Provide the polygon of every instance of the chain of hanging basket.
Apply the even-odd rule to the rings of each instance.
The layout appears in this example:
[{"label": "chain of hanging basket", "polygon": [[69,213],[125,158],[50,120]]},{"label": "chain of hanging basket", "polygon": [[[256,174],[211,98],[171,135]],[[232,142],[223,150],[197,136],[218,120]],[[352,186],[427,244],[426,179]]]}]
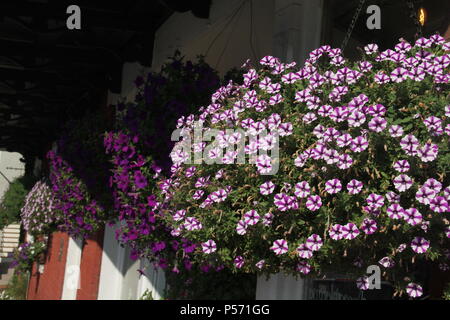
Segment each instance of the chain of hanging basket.
[{"label": "chain of hanging basket", "polygon": [[[348,43],[360,14],[363,6],[365,2],[365,0],[360,0],[359,4],[353,16],[353,17],[346,34],[344,38],[340,47],[341,51],[343,52]],[[421,38],[422,34],[422,27],[420,23],[412,0],[406,0],[407,7],[409,8],[410,12],[410,16],[413,20],[415,24],[416,28],[415,39]]]},{"label": "chain of hanging basket", "polygon": [[352,34],[354,28],[358,19],[363,6],[365,2],[365,0],[360,0],[359,4],[350,24],[346,34],[343,40],[340,48],[342,52],[343,52]]},{"label": "chain of hanging basket", "polygon": [[406,2],[408,7],[410,11],[410,17],[413,19],[416,26],[416,30],[415,39],[417,39],[421,37],[422,35],[422,27],[417,16],[417,12],[415,9],[414,4],[412,0],[407,0]]}]

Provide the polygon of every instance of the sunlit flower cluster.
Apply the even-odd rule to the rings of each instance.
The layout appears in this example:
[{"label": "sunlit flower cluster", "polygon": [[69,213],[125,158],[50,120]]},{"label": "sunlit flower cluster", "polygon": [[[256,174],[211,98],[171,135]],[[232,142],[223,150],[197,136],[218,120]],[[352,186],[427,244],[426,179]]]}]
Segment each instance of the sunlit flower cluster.
[{"label": "sunlit flower cluster", "polygon": [[[357,275],[364,274],[368,265],[381,265],[388,281],[396,281],[397,290],[405,290],[412,297],[418,297],[423,293],[420,284],[403,282],[405,274],[412,278],[415,263],[421,260],[448,263],[448,257],[441,253],[449,246],[450,178],[448,174],[450,166],[449,145],[450,103],[448,99],[450,55],[450,44],[437,34],[427,39],[421,38],[412,45],[402,39],[394,48],[379,52],[376,44],[366,45],[363,60],[352,63],[343,58],[341,51],[326,45],[313,51],[302,67],[292,63],[285,64],[275,57],[267,56],[260,60],[260,70],[247,63],[242,85],[230,82],[212,95],[211,104],[199,108],[199,114],[180,118],[177,126],[184,134],[171,153],[172,175],[161,180],[158,198],[159,212],[174,236],[186,239],[197,245],[194,259],[213,265],[221,265],[250,272],[288,272],[317,275],[333,271]],[[205,136],[212,128],[219,132],[211,143],[196,142],[193,136],[199,129]],[[237,163],[239,150],[233,148],[243,141],[246,163]],[[201,152],[202,162],[191,163],[191,155]],[[362,289],[368,287],[364,275],[356,284]],[[276,165],[280,168],[277,174],[269,175]],[[242,129],[240,135],[226,129]]]}]

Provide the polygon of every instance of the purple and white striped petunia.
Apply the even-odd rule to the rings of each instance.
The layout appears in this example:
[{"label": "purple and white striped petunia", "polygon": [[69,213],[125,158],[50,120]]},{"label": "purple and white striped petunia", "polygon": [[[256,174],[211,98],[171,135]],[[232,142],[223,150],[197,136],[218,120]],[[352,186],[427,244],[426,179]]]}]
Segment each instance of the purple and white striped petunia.
[{"label": "purple and white striped petunia", "polygon": [[429,188],[425,187],[421,187],[416,193],[415,197],[418,202],[422,204],[429,205],[431,200],[435,198],[436,194],[437,193],[433,190]]},{"label": "purple and white striped petunia", "polygon": [[395,187],[399,192],[403,192],[409,189],[413,184],[413,180],[409,176],[405,174],[402,174],[394,178],[393,182]]},{"label": "purple and white striped petunia", "polygon": [[256,165],[257,169],[260,174],[267,174],[271,172],[272,168],[272,162],[271,158],[267,155],[263,155],[265,154],[258,156],[256,159]]},{"label": "purple and white striped petunia", "polygon": [[409,283],[406,288],[406,291],[409,296],[413,298],[417,298],[423,295],[423,288],[419,285],[415,283]]},{"label": "purple and white striped petunia", "polygon": [[270,213],[266,213],[263,217],[263,218],[262,222],[264,226],[269,226],[272,222],[274,216],[273,215],[273,214],[269,212]]},{"label": "purple and white striped petunia", "polygon": [[180,221],[184,219],[186,212],[186,210],[178,210],[178,212],[177,210],[173,216],[174,221]]},{"label": "purple and white striped petunia", "polygon": [[386,193],[386,199],[387,199],[389,203],[399,203],[400,201],[400,195],[399,195],[392,191],[390,191]]},{"label": "purple and white striped petunia", "polygon": [[243,235],[246,234],[247,230],[247,226],[248,227],[245,221],[244,220],[240,220],[237,225],[236,230],[239,235]]},{"label": "purple and white striped petunia", "polygon": [[184,225],[185,228],[189,231],[199,230],[202,229],[202,225],[199,220],[193,217],[190,217],[186,218]]},{"label": "purple and white striped petunia", "polygon": [[272,246],[270,249],[277,255],[286,254],[284,253],[288,252],[288,244],[286,240],[284,239],[279,239],[274,241]]},{"label": "purple and white striped petunia", "polygon": [[437,213],[441,213],[448,212],[450,211],[450,207],[449,204],[445,198],[441,196],[438,196],[430,200],[430,209]]},{"label": "purple and white striped petunia", "polygon": [[343,235],[344,236],[342,232],[342,228],[343,226],[339,224],[336,224],[332,226],[329,231],[330,238],[334,240],[339,240],[343,239]]},{"label": "purple and white striped petunia", "polygon": [[387,257],[383,257],[378,263],[384,267],[387,268],[391,268],[395,266],[395,263],[393,259],[389,257],[385,256]]},{"label": "purple and white striped petunia", "polygon": [[360,193],[363,187],[363,183],[361,181],[354,179],[352,179],[347,185],[347,190],[348,190],[350,194],[356,194]]},{"label": "purple and white striped petunia", "polygon": [[356,280],[356,284],[357,288],[364,291],[369,289],[369,281],[367,276],[363,276],[361,277],[360,277]]},{"label": "purple and white striped petunia", "polygon": [[373,208],[381,208],[384,204],[384,197],[381,195],[375,194],[373,193],[369,195],[366,200],[368,205],[369,206]]},{"label": "purple and white striped petunia", "polygon": [[202,198],[205,192],[202,190],[196,190],[193,195],[192,197],[194,200],[198,200]]},{"label": "purple and white striped petunia", "polygon": [[256,225],[260,219],[260,217],[256,210],[250,210],[244,214],[244,221],[248,226]]},{"label": "purple and white striped petunia", "polygon": [[319,210],[322,205],[321,197],[317,195],[313,195],[308,197],[306,202],[306,206],[309,210],[314,211]]},{"label": "purple and white striped petunia", "polygon": [[311,190],[310,186],[307,181],[301,181],[295,185],[295,188],[294,193],[296,197],[301,198],[305,198],[309,195]]},{"label": "purple and white striped petunia", "polygon": [[400,161],[396,161],[393,166],[394,170],[395,170],[402,173],[408,172],[410,168],[410,165],[408,161],[406,160],[398,160]]},{"label": "purple and white striped petunia", "polygon": [[413,226],[420,224],[422,221],[422,214],[415,208],[409,208],[404,210],[404,218],[407,223]]},{"label": "purple and white striped petunia", "polygon": [[307,238],[306,243],[306,247],[313,251],[317,251],[321,248],[323,244],[323,240],[322,239],[319,235],[315,234],[313,234]]},{"label": "purple and white striped petunia", "polygon": [[235,267],[239,269],[242,268],[245,262],[244,258],[242,256],[238,256],[234,259],[234,263]]},{"label": "purple and white striped petunia", "polygon": [[442,184],[438,181],[432,178],[430,178],[426,180],[422,186],[423,187],[429,188],[433,190],[435,193],[439,193],[442,189]]},{"label": "purple and white striped petunia", "polygon": [[357,237],[360,233],[359,229],[357,228],[355,224],[351,223],[347,223],[346,225],[342,226],[342,234],[344,239],[351,240]]},{"label": "purple and white striped petunia", "polygon": [[296,270],[301,273],[303,274],[307,274],[310,273],[311,269],[310,263],[309,265],[306,261],[300,261],[297,265]]},{"label": "purple and white striped petunia", "polygon": [[273,182],[269,181],[266,182],[260,185],[260,193],[263,195],[267,195],[272,194],[275,188],[275,184]]},{"label": "purple and white striped petunia", "polygon": [[403,132],[403,128],[399,125],[392,125],[389,129],[389,135],[390,133],[391,137],[395,137],[394,138],[403,136],[404,130]]},{"label": "purple and white striped petunia", "polygon": [[393,203],[388,207],[386,211],[389,218],[398,220],[404,218],[405,212],[404,213],[404,209],[400,204],[396,203]]},{"label": "purple and white striped petunia", "polygon": [[378,229],[376,221],[372,219],[367,218],[365,219],[364,219],[360,228],[365,234],[370,235],[376,232],[377,228]]},{"label": "purple and white striped petunia", "polygon": [[412,241],[410,245],[413,251],[417,253],[421,254],[426,252],[430,246],[430,242],[424,238],[422,237],[415,237]]},{"label": "purple and white striped petunia", "polygon": [[342,185],[339,179],[330,179],[332,180],[328,180],[325,184],[325,191],[329,193],[330,194],[335,194],[342,190]]},{"label": "purple and white striped petunia", "polygon": [[374,117],[368,124],[369,129],[373,131],[378,133],[383,131],[387,126],[387,122],[384,118],[380,117]]},{"label": "purple and white striped petunia", "polygon": [[367,149],[367,148],[369,144],[366,138],[362,136],[357,136],[359,137],[354,138],[351,144],[351,151],[354,152],[359,153]]},{"label": "purple and white striped petunia", "polygon": [[419,141],[414,135],[410,134],[403,137],[400,142],[400,145],[407,155],[412,156],[416,155],[417,151],[417,150],[419,147]]},{"label": "purple and white striped petunia", "polygon": [[209,254],[214,252],[218,249],[217,248],[215,241],[211,240],[209,240],[201,244],[203,253]]},{"label": "purple and white striped petunia", "polygon": [[306,244],[302,243],[304,244],[300,244],[296,250],[300,258],[306,259],[310,259],[313,255],[313,251],[309,248],[308,248]]},{"label": "purple and white striped petunia", "polygon": [[255,264],[256,267],[261,270],[265,265],[265,260],[261,260],[259,261]]}]

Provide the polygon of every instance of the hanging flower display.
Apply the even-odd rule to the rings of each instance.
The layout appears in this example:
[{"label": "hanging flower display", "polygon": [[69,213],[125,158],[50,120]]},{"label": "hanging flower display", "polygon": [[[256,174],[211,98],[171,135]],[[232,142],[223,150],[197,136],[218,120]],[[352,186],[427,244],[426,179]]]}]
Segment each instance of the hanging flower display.
[{"label": "hanging flower display", "polygon": [[[341,51],[326,45],[312,51],[304,66],[281,63],[276,57],[266,56],[260,61],[261,69],[248,66],[242,86],[231,82],[213,94],[209,105],[200,107],[198,114],[181,117],[177,123],[179,141],[171,152],[172,164],[170,177],[161,178],[157,197],[147,203],[152,213],[175,239],[166,244],[176,252],[163,261],[169,265],[180,267],[188,261],[215,268],[221,266],[238,271],[268,273],[284,272],[319,275],[329,272],[341,272],[359,277],[358,288],[365,289],[368,285],[364,280],[367,265],[379,265],[385,278],[395,284],[398,293],[404,292],[415,298],[423,294],[419,278],[415,279],[414,266],[432,261],[448,263],[449,233],[450,191],[450,111],[449,86],[450,44],[437,34],[427,39],[421,38],[412,46],[403,40],[392,50],[379,51],[376,44],[366,45],[362,61],[350,62],[341,56]],[[135,193],[156,172],[134,167],[125,180],[134,182]],[[162,246],[153,246],[152,251],[165,252]]]},{"label": "hanging flower display", "polygon": [[44,235],[52,231],[54,227],[58,225],[60,216],[55,211],[55,200],[52,191],[45,181],[41,180],[37,182],[26,196],[24,205],[21,210],[21,219],[24,229],[33,236]]}]

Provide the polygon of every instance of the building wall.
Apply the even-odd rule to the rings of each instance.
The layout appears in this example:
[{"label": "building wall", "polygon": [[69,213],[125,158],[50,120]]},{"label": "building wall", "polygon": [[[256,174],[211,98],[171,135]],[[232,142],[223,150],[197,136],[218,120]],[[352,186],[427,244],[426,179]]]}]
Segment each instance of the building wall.
[{"label": "building wall", "polygon": [[9,186],[8,180],[11,182],[18,177],[22,176],[24,173],[24,164],[19,159],[23,157],[20,153],[12,152],[0,151],[0,201]]},{"label": "building wall", "polygon": [[188,59],[194,59],[199,55],[206,55],[205,61],[223,74],[231,68],[241,66],[247,59],[258,60],[263,56],[272,53],[273,40],[272,38],[274,18],[274,0],[213,0],[209,19],[198,19],[190,12],[173,14],[156,32],[152,66],[152,70],[159,70],[162,64],[178,49]]},{"label": "building wall", "polygon": [[45,263],[43,266],[39,266],[35,263],[33,266],[28,289],[27,300],[59,300],[62,296],[65,271],[69,238],[67,234],[62,232],[56,232],[49,236],[48,243],[48,251]]},{"label": "building wall", "polygon": [[97,300],[100,277],[100,272],[103,247],[104,230],[102,229],[87,238],[83,246],[80,265],[80,284],[77,293],[76,300]]}]

